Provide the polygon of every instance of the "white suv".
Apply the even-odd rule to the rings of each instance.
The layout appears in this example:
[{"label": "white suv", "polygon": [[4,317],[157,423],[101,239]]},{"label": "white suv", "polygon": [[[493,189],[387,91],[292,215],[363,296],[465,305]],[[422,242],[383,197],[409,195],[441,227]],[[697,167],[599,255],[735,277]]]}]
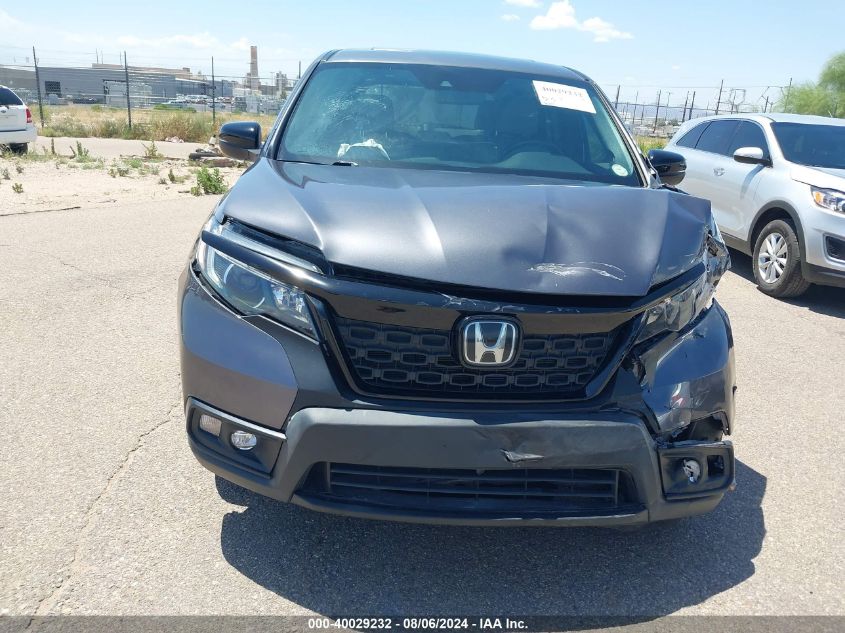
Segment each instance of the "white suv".
[{"label": "white suv", "polygon": [[685,155],[687,167],[683,188],[691,194],[709,199],[726,244],[753,256],[754,273],[759,289],[773,297],[799,296],[813,283],[845,287],[845,120],[821,117],[772,113],[763,115],[744,114],[693,119],[682,125],[666,148]]},{"label": "white suv", "polygon": [[10,89],[0,84],[0,146],[7,146],[12,152],[21,154],[26,153],[28,144],[35,141],[37,137],[37,133],[30,110],[18,96]]}]

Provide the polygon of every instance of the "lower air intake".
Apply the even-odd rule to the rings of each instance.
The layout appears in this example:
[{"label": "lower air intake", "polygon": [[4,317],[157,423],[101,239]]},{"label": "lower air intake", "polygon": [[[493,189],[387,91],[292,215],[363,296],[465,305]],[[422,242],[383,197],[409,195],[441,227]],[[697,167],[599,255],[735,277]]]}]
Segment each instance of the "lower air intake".
[{"label": "lower air intake", "polygon": [[333,463],[315,465],[304,490],[330,501],[363,506],[388,507],[404,511],[455,513],[464,515],[481,514],[498,514],[512,516],[584,515],[607,514],[631,509],[636,503],[633,482],[625,471],[614,469],[517,469],[495,470],[442,469],[367,466]]}]

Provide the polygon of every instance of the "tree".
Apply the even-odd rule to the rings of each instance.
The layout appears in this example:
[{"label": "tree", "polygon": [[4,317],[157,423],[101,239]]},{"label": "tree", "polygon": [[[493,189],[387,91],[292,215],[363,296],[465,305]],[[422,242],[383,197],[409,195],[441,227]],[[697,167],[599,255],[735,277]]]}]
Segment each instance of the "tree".
[{"label": "tree", "polygon": [[825,64],[817,83],[809,82],[797,85],[785,90],[779,104],[779,109],[784,112],[845,118],[845,51],[834,56]]}]

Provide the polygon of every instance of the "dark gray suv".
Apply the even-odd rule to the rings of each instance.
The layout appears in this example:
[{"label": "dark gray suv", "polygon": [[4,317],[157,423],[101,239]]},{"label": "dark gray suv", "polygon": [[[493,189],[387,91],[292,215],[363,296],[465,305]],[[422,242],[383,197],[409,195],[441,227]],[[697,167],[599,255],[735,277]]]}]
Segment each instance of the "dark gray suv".
[{"label": "dark gray suv", "polygon": [[226,480],[265,495],[317,510],[364,517],[461,524],[624,525],[694,515],[714,509],[734,481],[734,449],[723,437],[731,432],[734,408],[733,342],[728,317],[712,296],[730,261],[707,202],[675,190],[684,173],[683,156],[665,151],[643,157],[597,85],[578,72],[555,65],[474,55],[384,50],[328,52],[307,69],[263,144],[257,123],[231,123],[221,129],[220,146],[226,154],[255,161],[218,205],[203,229],[179,285],[179,309],[183,389],[190,447],[203,465]]}]

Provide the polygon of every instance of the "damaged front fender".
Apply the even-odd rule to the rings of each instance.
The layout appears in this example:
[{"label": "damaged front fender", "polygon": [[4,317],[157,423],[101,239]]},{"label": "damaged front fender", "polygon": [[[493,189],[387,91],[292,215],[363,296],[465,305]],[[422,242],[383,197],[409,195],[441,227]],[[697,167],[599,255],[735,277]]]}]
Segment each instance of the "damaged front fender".
[{"label": "damaged front fender", "polygon": [[[641,384],[644,400],[655,416],[659,436],[666,441],[681,438],[692,429],[693,424],[709,419],[705,433],[718,432],[730,433],[734,412],[735,370],[733,341],[729,317],[717,302],[690,327],[676,336],[667,337],[646,350],[636,352],[641,366]],[[714,437],[702,437],[697,439],[719,439]]]}]

